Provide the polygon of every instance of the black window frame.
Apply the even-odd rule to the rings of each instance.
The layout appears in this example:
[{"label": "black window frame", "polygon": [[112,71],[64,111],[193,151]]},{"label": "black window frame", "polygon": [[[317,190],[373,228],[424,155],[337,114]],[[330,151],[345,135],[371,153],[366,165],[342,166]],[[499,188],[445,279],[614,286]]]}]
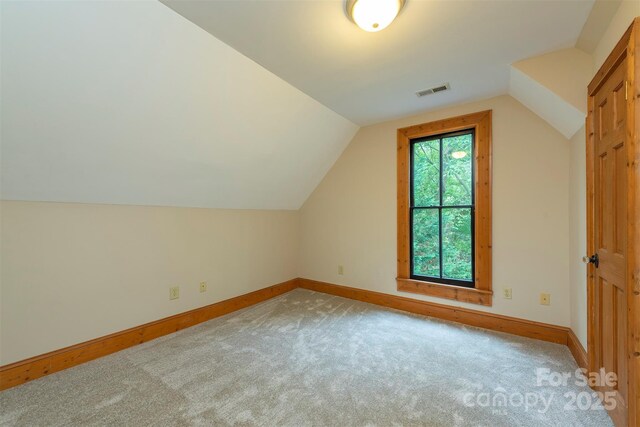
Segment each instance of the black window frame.
[{"label": "black window frame", "polygon": [[[409,191],[409,246],[410,278],[423,281],[469,288],[475,288],[475,281],[476,277],[475,266],[475,210],[476,204],[475,185],[476,163],[475,159],[476,143],[475,128],[472,128],[422,137],[409,140],[410,163],[409,168],[410,172]],[[470,209],[471,223],[471,267],[472,277],[470,281],[443,277],[443,263],[442,254],[443,250],[442,233],[442,209]],[[443,205],[443,139],[450,137],[469,135],[472,135],[471,152],[471,205]],[[414,241],[413,237],[414,211],[420,209],[437,209],[439,220],[439,267],[440,277],[423,276],[414,274]],[[415,206],[414,193],[414,148],[416,143],[439,140],[439,204],[434,206]]]}]

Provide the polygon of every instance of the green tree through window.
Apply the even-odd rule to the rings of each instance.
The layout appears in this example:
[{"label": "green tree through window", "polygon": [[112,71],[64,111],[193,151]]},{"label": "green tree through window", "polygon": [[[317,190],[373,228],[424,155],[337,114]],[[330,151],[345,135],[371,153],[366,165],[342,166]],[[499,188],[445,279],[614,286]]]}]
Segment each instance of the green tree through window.
[{"label": "green tree through window", "polygon": [[459,132],[428,137],[411,141],[411,255],[411,275],[415,278],[426,278],[432,281],[473,287],[474,281],[473,254],[474,182],[474,135],[473,131]]}]

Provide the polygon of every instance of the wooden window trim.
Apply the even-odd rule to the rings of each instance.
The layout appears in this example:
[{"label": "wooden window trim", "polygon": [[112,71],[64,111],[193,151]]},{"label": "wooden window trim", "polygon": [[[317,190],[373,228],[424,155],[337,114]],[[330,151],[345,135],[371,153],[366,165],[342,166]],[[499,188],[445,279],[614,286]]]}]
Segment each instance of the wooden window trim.
[{"label": "wooden window trim", "polygon": [[[492,281],[491,228],[492,208],[491,204],[492,150],[492,110],[480,112],[398,129],[397,134],[397,227],[397,287],[399,291],[415,293],[488,306],[492,306]],[[410,211],[409,207],[410,183],[410,141],[414,139],[463,130],[474,129],[475,133],[474,156],[476,166],[475,183],[475,288],[469,288],[412,279],[410,272],[410,250],[409,221]]]}]

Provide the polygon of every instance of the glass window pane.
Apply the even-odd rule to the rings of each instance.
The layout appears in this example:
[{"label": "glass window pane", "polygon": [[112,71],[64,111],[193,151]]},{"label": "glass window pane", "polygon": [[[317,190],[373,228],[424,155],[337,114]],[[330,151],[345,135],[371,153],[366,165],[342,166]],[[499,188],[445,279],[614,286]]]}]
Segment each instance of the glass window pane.
[{"label": "glass window pane", "polygon": [[440,277],[439,242],[439,214],[438,209],[418,209],[413,211],[413,274],[423,276]]},{"label": "glass window pane", "polygon": [[472,159],[473,155],[472,144],[472,134],[467,134],[447,138],[443,138],[442,151],[443,149],[443,205],[468,205],[472,204]]},{"label": "glass window pane", "polygon": [[414,206],[436,206],[440,204],[440,139],[435,140],[419,142],[412,144],[413,156],[413,186]]},{"label": "glass window pane", "polygon": [[442,210],[442,237],[443,277],[451,279],[464,280],[472,281],[472,240],[471,217],[471,209],[465,208],[450,208]]}]

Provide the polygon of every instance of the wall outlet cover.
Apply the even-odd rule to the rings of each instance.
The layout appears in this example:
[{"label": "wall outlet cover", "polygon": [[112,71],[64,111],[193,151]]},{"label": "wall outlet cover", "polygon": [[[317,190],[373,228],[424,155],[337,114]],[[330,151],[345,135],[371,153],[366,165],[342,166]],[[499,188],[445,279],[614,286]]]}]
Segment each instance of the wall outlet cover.
[{"label": "wall outlet cover", "polygon": [[169,298],[170,300],[174,300],[179,298],[179,286],[174,286],[176,287],[171,287],[169,290]]},{"label": "wall outlet cover", "polygon": [[541,293],[540,296],[540,304],[543,305],[550,305],[550,294],[546,293]]}]

